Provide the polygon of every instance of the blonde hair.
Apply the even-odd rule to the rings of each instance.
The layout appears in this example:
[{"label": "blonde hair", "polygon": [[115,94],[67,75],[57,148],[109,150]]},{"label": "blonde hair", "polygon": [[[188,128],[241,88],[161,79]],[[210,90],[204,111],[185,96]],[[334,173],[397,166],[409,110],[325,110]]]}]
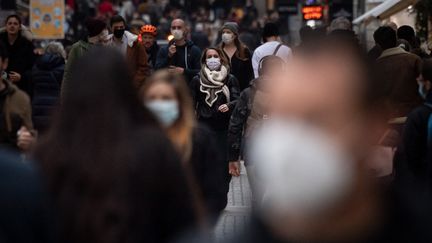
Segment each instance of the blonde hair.
[{"label": "blonde hair", "polygon": [[140,96],[143,98],[152,85],[159,83],[164,83],[170,86],[174,89],[179,104],[180,112],[180,117],[172,126],[166,129],[167,135],[181,156],[183,162],[188,162],[192,153],[192,140],[193,130],[195,126],[195,117],[192,99],[187,85],[182,75],[171,73],[166,69],[164,70],[160,70],[154,73],[145,83],[140,90]]}]

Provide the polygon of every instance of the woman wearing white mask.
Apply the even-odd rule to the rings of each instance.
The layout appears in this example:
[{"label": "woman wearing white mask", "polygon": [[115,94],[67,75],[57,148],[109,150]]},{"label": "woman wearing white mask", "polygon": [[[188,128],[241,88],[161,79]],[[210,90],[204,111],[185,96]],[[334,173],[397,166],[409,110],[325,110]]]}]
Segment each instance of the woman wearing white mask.
[{"label": "woman wearing white mask", "polygon": [[197,120],[208,126],[213,132],[217,140],[217,149],[223,160],[219,163],[224,167],[223,171],[225,178],[224,185],[226,194],[229,188],[230,175],[228,173],[228,167],[227,148],[228,150],[227,139],[228,127],[231,113],[235,106],[239,95],[239,85],[237,80],[233,75],[229,74],[229,66],[228,62],[223,55],[223,51],[216,48],[209,48],[205,50],[201,60],[201,71],[191,82],[190,87],[196,110]]},{"label": "woman wearing white mask", "polygon": [[218,151],[216,150],[215,141],[208,129],[197,124],[188,87],[182,75],[172,73],[167,70],[160,70],[151,76],[141,90],[140,95],[144,101],[145,106],[153,113],[166,132],[168,137],[174,145],[181,157],[184,166],[192,172],[196,186],[198,195],[202,196],[210,220],[213,224],[225,206],[226,195],[220,185],[223,178],[218,157]]},{"label": "woman wearing white mask", "polygon": [[236,22],[227,22],[221,29],[221,35],[222,41],[219,45],[219,49],[223,50],[223,53],[230,62],[231,70],[231,74],[235,76],[238,79],[241,91],[249,87],[250,81],[254,78],[252,65],[251,58],[252,56],[250,51],[246,45],[240,41],[239,36],[239,28]]}]

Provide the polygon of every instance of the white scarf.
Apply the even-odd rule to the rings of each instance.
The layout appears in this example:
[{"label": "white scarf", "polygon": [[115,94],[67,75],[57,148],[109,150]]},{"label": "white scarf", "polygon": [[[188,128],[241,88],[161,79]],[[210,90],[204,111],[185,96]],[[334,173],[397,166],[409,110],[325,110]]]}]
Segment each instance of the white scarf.
[{"label": "white scarf", "polygon": [[200,91],[206,95],[205,101],[211,108],[218,98],[218,94],[222,92],[226,97],[228,104],[230,101],[230,93],[229,89],[224,82],[228,74],[228,69],[222,65],[220,71],[211,71],[208,67],[204,65],[203,69],[201,70],[200,81]]}]

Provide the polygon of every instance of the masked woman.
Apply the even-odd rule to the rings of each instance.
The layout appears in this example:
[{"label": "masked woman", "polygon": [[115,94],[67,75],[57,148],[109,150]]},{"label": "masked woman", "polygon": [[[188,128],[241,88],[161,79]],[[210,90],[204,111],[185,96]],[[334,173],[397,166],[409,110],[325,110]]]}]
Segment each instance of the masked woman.
[{"label": "masked woman", "polygon": [[192,101],[188,87],[182,75],[171,73],[167,70],[159,70],[147,80],[140,93],[142,99],[147,107],[155,116],[171,141],[182,159],[183,166],[192,174],[193,182],[192,188],[196,190],[196,194],[202,197],[206,211],[212,224],[216,222],[220,212],[225,208],[225,197],[221,183],[224,178],[221,173],[221,168],[218,157],[218,151],[215,146],[215,140],[208,129],[196,122]]},{"label": "masked woman", "polygon": [[199,74],[194,77],[190,85],[195,108],[198,121],[210,128],[217,142],[217,148],[221,158],[220,164],[225,179],[223,185],[226,193],[228,193],[230,177],[228,173],[228,167],[227,148],[228,150],[227,139],[228,128],[231,112],[235,106],[239,96],[240,88],[237,80],[234,76],[230,74],[229,62],[225,57],[222,50],[215,48],[209,48],[205,50],[201,60],[201,69]]}]

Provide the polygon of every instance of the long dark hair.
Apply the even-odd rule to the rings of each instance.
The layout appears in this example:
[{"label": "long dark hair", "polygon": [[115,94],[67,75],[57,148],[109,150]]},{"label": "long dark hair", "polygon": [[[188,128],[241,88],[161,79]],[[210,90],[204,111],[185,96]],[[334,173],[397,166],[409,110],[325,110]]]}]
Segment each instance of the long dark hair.
[{"label": "long dark hair", "polygon": [[[235,56],[239,59],[243,61],[247,61],[250,57],[250,52],[248,48],[245,44],[241,42],[238,35],[234,34],[235,36],[234,43],[237,49],[237,51],[235,54]],[[222,51],[225,46],[225,43],[221,42],[221,43],[219,46],[219,47]],[[226,56],[225,52],[224,51],[224,56]],[[229,61],[229,58],[228,59]]]},{"label": "long dark hair", "polygon": [[[164,242],[187,227],[192,225],[195,217],[190,195],[179,159],[168,141],[156,125],[148,111],[143,107],[132,85],[132,81],[122,55],[112,50],[95,48],[73,66],[67,95],[51,129],[35,150],[34,157],[39,163],[59,212],[59,232],[61,242],[139,242],[146,238],[150,242]],[[165,210],[173,216],[159,212]],[[170,202],[164,201],[175,201],[175,206]]]}]

